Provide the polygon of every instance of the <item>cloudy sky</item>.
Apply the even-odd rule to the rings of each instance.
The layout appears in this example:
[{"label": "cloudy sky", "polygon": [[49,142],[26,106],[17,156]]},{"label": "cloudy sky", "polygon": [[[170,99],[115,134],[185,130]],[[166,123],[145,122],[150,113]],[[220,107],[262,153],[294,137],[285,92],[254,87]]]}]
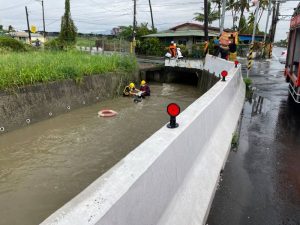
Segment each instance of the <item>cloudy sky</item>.
[{"label": "cloudy sky", "polygon": [[[131,25],[133,18],[133,0],[71,0],[71,9],[72,17],[80,32],[88,32],[109,34],[112,28],[121,25]],[[194,13],[203,11],[203,0],[151,0],[153,11],[155,25],[160,31],[177,25],[184,22],[193,21]],[[38,27],[42,31],[42,15],[41,4],[39,0],[0,0],[0,23],[7,27],[11,25],[18,30],[26,29],[26,25],[25,6],[27,6],[29,11],[30,24]],[[46,31],[59,31],[60,25],[60,19],[64,11],[64,0],[44,0],[45,9],[46,27]],[[138,23],[145,22],[151,23],[148,0],[137,0],[137,19]],[[289,18],[279,17],[283,19],[278,24],[275,39],[278,40],[286,38],[286,32],[288,32],[289,22]],[[298,3],[297,0],[281,4],[280,14],[285,15],[291,15]],[[228,11],[225,20],[225,27],[232,27],[232,16]],[[261,30],[264,30],[267,12],[266,11],[259,24]],[[218,27],[218,21],[214,21],[213,25]],[[252,7],[251,11],[255,10]]]}]

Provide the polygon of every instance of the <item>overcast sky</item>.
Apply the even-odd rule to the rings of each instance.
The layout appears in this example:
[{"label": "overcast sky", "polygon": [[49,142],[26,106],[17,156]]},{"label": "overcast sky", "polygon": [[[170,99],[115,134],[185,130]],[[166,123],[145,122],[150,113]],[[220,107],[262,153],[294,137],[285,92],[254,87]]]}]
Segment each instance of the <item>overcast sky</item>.
[{"label": "overcast sky", "polygon": [[[112,28],[122,25],[131,25],[133,20],[133,0],[71,0],[71,13],[79,32],[88,32],[109,34]],[[184,22],[188,22],[192,21],[194,17],[194,13],[203,11],[203,0],[151,0],[154,17],[155,26],[160,30],[164,30]],[[27,25],[24,6],[28,6],[29,14],[30,24],[37,26],[39,30],[42,30],[42,14],[41,3],[37,0],[0,0],[0,23],[7,27],[11,25],[18,30],[25,30]],[[46,31],[59,31],[60,27],[60,19],[64,12],[64,0],[44,0],[46,24]],[[151,23],[148,0],[137,0],[137,19],[138,23],[145,22]],[[286,34],[288,31],[289,23],[288,19],[279,21],[275,38],[277,40],[286,38]],[[281,4],[280,14],[285,15],[291,15],[298,2],[294,1]],[[232,19],[231,15],[228,11],[225,20],[225,27],[232,28]],[[265,13],[259,24],[261,31],[265,28],[267,11]],[[214,21],[213,26],[218,26],[218,21]],[[249,10],[253,11],[254,7]]]}]

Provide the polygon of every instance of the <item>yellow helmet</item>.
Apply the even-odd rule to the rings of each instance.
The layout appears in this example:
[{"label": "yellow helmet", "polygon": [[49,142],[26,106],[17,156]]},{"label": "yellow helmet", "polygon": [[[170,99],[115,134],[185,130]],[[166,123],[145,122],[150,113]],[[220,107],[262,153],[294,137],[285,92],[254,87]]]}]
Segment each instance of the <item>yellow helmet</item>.
[{"label": "yellow helmet", "polygon": [[135,88],[135,84],[134,83],[130,83],[129,86],[131,88]]},{"label": "yellow helmet", "polygon": [[146,83],[145,79],[144,81],[143,79],[141,82],[141,85],[145,85]]}]

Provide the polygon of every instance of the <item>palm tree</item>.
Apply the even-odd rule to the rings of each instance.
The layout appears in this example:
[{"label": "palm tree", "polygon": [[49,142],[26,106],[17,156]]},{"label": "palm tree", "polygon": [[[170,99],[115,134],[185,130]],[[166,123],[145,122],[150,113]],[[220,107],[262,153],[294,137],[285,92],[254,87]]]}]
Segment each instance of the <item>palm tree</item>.
[{"label": "palm tree", "polygon": [[259,4],[260,13],[259,18],[257,23],[259,23],[265,10],[268,8],[269,0],[260,0],[260,6]]},{"label": "palm tree", "polygon": [[238,1],[234,0],[228,0],[226,6],[226,10],[231,11],[233,22],[233,29],[235,29],[236,28],[235,23],[236,19],[237,21],[237,16],[236,16],[238,12],[240,9],[240,2],[237,0]]},{"label": "palm tree", "polygon": [[242,25],[241,22],[242,24],[241,18],[245,17],[244,16],[244,14],[245,10],[249,11],[250,5],[249,6],[249,1],[247,0],[240,0],[239,3],[240,13],[241,11],[240,15],[239,19],[240,18],[238,29],[240,31],[242,28],[243,30]]},{"label": "palm tree", "polygon": [[[213,10],[212,11],[211,3],[212,2],[208,1],[208,24],[212,24],[212,22],[220,18],[220,16],[219,12],[217,12]],[[198,21],[203,22],[205,18],[204,15],[204,13],[195,13],[196,17],[194,17],[194,20]]]},{"label": "palm tree", "polygon": [[212,2],[216,4],[218,8],[219,20],[219,27],[221,23],[220,19],[221,17],[221,10],[222,0],[211,0]]}]

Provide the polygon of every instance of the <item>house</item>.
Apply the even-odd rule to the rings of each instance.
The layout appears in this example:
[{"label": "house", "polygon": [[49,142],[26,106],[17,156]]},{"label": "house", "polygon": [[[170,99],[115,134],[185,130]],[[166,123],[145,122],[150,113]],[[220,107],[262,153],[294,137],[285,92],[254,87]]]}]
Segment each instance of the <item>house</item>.
[{"label": "house", "polygon": [[[186,45],[188,49],[191,49],[193,44],[197,44],[203,42],[204,42],[205,37],[204,30],[204,25],[197,23],[187,22],[171,28],[168,30],[156,33],[143,36],[144,38],[148,38],[155,37],[159,38],[165,45],[169,45],[171,41],[175,41],[175,43],[180,44]],[[220,29],[221,28],[215,27],[208,27],[208,34],[209,38],[217,37],[219,35]]]},{"label": "house", "polygon": [[[29,40],[29,34],[27,32],[23,31],[18,31],[14,32],[10,32],[9,35],[13,38],[17,40],[21,41],[28,44],[30,43]],[[37,40],[38,40],[42,43],[46,42],[45,41],[44,37],[41,34],[37,33],[31,33],[31,41],[34,42]]]}]

